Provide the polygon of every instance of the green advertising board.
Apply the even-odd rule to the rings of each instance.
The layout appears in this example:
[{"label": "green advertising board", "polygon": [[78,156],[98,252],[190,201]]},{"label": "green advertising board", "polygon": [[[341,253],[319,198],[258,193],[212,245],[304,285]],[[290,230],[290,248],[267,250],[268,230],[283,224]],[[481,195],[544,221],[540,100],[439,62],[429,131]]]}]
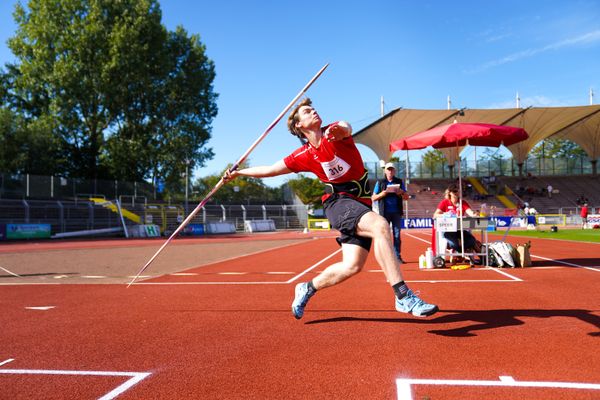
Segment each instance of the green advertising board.
[{"label": "green advertising board", "polygon": [[50,238],[51,236],[51,224],[6,224],[5,231],[5,239],[27,239]]}]

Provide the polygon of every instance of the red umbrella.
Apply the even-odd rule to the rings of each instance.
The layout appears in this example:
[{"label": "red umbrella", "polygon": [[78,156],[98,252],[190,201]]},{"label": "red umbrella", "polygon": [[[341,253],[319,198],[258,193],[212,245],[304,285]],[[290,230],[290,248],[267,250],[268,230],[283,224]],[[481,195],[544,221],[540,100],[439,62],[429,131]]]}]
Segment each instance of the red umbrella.
[{"label": "red umbrella", "polygon": [[498,147],[501,145],[509,146],[529,138],[524,129],[515,127],[480,123],[455,123],[447,125],[439,126],[395,141],[390,144],[390,150],[403,150],[422,149],[430,146],[437,148],[456,147],[470,145],[475,146]]},{"label": "red umbrella", "polygon": [[[522,141],[528,138],[528,135],[524,129],[515,127],[481,123],[456,123],[439,126],[395,141],[390,144],[390,151],[401,150],[410,150],[423,149],[430,146],[437,148],[459,147],[468,145],[475,146],[498,147],[502,145],[508,146]],[[462,183],[460,157],[459,155],[458,160],[459,190],[459,209],[462,209]],[[460,217],[461,245],[462,254],[464,257],[464,250],[462,224],[462,214]]]}]

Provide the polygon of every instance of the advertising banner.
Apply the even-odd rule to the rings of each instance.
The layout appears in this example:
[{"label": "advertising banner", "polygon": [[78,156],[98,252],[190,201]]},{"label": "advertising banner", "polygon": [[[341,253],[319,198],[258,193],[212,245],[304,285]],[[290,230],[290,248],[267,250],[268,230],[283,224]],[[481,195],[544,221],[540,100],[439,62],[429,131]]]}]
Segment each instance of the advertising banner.
[{"label": "advertising banner", "polygon": [[433,226],[433,219],[431,218],[403,218],[402,221],[402,225],[403,229],[413,229],[428,228],[432,228]]},{"label": "advertising banner", "polygon": [[183,232],[185,234],[194,236],[203,235],[204,235],[204,224],[188,224],[188,225],[184,227]]},{"label": "advertising banner", "polygon": [[536,221],[535,216],[524,216],[518,217],[502,216],[497,217],[491,217],[490,220],[494,223],[497,228],[505,228],[510,226],[513,227],[519,227],[526,228],[530,224],[536,225]]},{"label": "advertising banner", "polygon": [[6,234],[5,232],[6,239],[30,239],[51,238],[51,224],[6,224]]}]

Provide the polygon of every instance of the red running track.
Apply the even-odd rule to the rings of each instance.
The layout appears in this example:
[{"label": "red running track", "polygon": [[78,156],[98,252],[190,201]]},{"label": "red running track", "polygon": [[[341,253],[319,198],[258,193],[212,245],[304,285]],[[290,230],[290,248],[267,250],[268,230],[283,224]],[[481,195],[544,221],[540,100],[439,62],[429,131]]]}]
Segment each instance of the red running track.
[{"label": "red running track", "polygon": [[[410,262],[402,267],[406,281],[426,299],[440,305],[440,313],[423,320],[394,312],[392,292],[372,257],[362,273],[342,284],[318,293],[310,302],[303,320],[295,321],[289,309],[295,283],[310,278],[328,264],[315,265],[338,249],[333,239],[311,240],[185,271],[189,275],[168,275],[125,289],[125,285],[1,285],[2,345],[0,349],[1,399],[73,399],[96,398],[145,399],[314,399],[318,398],[359,399],[420,399],[600,399],[600,390],[584,388],[519,387],[527,382],[565,386],[569,384],[600,385],[600,310],[598,245],[533,240],[534,268],[502,270],[418,270],[416,261],[427,245],[428,233],[403,232],[403,257]],[[314,270],[296,278],[313,265]],[[26,307],[54,307],[46,310]],[[338,261],[338,253],[328,261]]]}]

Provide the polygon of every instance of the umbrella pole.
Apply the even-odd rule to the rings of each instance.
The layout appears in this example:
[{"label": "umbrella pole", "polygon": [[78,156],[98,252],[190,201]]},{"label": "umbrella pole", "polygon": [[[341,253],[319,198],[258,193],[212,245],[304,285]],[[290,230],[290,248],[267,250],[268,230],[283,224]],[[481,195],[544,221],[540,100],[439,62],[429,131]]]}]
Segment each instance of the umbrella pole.
[{"label": "umbrella pole", "polygon": [[463,209],[462,204],[463,200],[462,195],[462,180],[461,165],[461,161],[460,156],[458,152],[458,141],[456,144],[456,148],[458,163],[459,187],[459,217],[460,227],[461,249],[461,257],[464,258],[465,256],[464,242],[463,221]]}]

